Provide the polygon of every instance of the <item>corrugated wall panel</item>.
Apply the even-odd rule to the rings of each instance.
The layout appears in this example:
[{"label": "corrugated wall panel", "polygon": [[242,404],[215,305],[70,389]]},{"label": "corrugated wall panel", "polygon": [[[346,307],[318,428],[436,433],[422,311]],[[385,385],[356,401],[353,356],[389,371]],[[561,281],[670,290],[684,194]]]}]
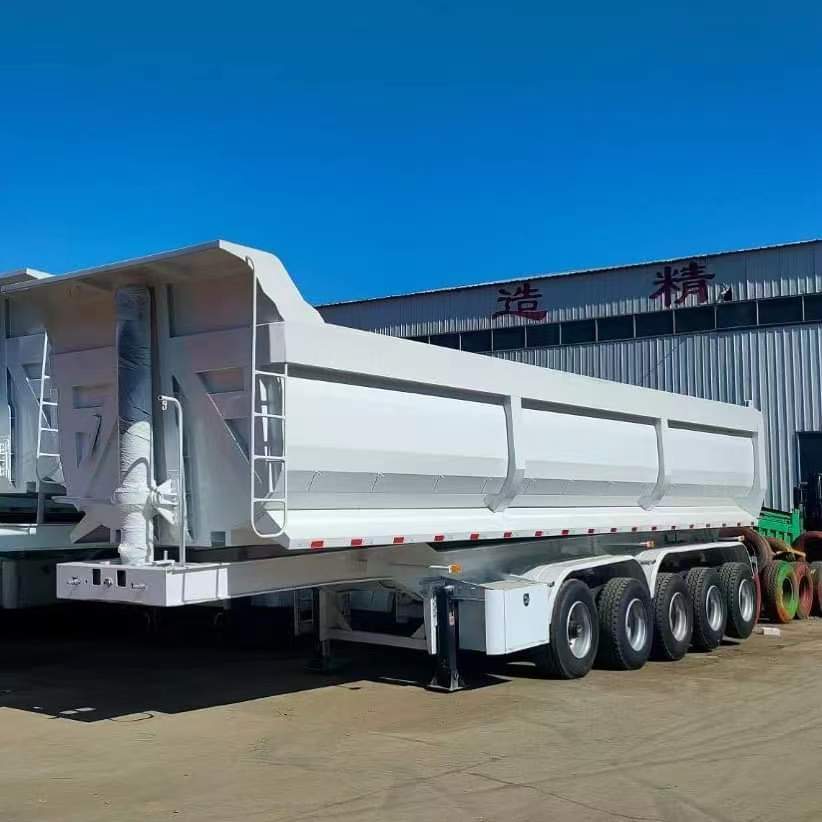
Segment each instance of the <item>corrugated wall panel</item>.
[{"label": "corrugated wall panel", "polygon": [[768,447],[769,490],[766,504],[784,510],[791,508],[793,487],[798,478],[796,431],[822,431],[822,325],[811,325],[736,331],[671,338],[650,339],[512,352],[499,355],[509,359],[586,375],[737,404],[751,401],[764,413]]},{"label": "corrugated wall panel", "polygon": [[[657,275],[664,274],[665,262],[556,276],[535,275],[511,282],[319,307],[328,322],[400,336],[412,336],[525,324],[529,321],[516,316],[491,317],[501,306],[501,290],[527,281],[540,292],[539,308],[548,312],[548,322],[655,311],[665,308],[663,297],[650,298],[658,288]],[[707,295],[710,302],[716,302],[721,286],[730,286],[736,300],[789,295],[822,291],[822,241],[743,252],[685,258],[668,264],[673,268],[694,262],[705,267]],[[683,306],[697,305],[697,298],[692,295],[684,299]],[[679,295],[674,291],[671,295],[674,302]]]}]

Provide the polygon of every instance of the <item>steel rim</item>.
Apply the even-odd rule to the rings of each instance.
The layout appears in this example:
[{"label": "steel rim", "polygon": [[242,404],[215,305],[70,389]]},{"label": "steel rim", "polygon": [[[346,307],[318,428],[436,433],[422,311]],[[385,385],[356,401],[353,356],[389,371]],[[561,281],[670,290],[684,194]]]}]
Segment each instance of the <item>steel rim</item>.
[{"label": "steel rim", "polygon": [[669,604],[669,623],[670,629],[675,640],[679,642],[683,641],[687,635],[688,625],[688,618],[685,598],[681,592],[675,592]]},{"label": "steel rim", "polygon": [[711,585],[708,590],[706,596],[706,610],[708,623],[711,629],[716,632],[722,629],[724,621],[724,611],[721,594],[717,586]]},{"label": "steel rim", "polygon": [[754,612],[755,593],[753,584],[750,579],[744,579],[740,584],[738,592],[739,607],[743,619],[746,623],[752,619]]},{"label": "steel rim", "polygon": [[630,646],[635,651],[639,651],[643,649],[645,645],[648,632],[645,608],[643,602],[638,598],[634,598],[629,603],[626,611],[625,622],[626,635]]},{"label": "steel rim", "polygon": [[569,649],[575,658],[582,659],[590,652],[593,642],[593,624],[590,612],[586,604],[580,601],[575,601],[569,610],[566,622],[566,632]]}]

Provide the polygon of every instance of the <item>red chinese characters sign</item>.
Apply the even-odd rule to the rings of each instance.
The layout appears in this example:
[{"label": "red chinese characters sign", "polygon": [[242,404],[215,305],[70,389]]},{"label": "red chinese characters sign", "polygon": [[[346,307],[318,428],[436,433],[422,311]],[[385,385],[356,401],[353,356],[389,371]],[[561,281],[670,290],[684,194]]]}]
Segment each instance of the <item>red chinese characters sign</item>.
[{"label": "red chinese characters sign", "polygon": [[699,304],[708,303],[708,292],[707,287],[710,280],[714,279],[715,275],[707,272],[704,264],[693,261],[679,268],[674,268],[669,265],[664,266],[663,270],[657,272],[654,282],[655,290],[649,295],[649,299],[661,299],[667,309],[672,306],[672,302],[677,305],[683,304],[688,296],[694,296]]},{"label": "red chinese characters sign", "polygon": [[492,320],[504,316],[514,316],[534,320],[546,320],[547,311],[539,307],[539,302],[542,298],[541,292],[529,282],[525,281],[515,286],[499,289],[497,301],[501,306],[492,316]]}]

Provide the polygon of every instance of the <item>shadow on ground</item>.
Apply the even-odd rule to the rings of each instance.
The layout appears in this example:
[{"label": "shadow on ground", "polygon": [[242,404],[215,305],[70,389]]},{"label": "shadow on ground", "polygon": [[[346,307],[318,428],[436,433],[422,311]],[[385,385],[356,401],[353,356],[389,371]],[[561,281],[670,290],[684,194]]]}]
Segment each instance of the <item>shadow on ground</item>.
[{"label": "shadow on ground", "polygon": [[[290,639],[290,616],[269,611],[241,620],[240,629],[214,625],[215,610],[203,608],[164,612],[161,625],[146,624],[145,614],[133,609],[71,606],[24,612],[0,612],[0,706],[76,721],[133,720],[156,713],[172,714],[336,685],[355,685],[364,679],[401,686],[426,687],[432,675],[432,661],[422,652],[339,644],[340,667],[331,674],[308,671],[312,647],[308,638]],[[469,688],[484,687],[509,681],[503,665],[489,675],[487,660],[469,657],[461,661]]]}]

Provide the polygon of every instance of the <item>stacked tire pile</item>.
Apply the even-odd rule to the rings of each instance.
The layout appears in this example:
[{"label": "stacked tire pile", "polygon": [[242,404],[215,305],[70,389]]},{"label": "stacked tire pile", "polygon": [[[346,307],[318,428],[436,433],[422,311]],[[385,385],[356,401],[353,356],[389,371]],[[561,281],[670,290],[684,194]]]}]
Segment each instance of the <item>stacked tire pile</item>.
[{"label": "stacked tire pile", "polygon": [[822,532],[805,532],[790,546],[778,539],[764,537],[751,529],[742,529],[744,542],[756,558],[759,571],[757,581],[760,614],[772,622],[782,624],[798,619],[806,619],[813,613],[822,614]]}]

